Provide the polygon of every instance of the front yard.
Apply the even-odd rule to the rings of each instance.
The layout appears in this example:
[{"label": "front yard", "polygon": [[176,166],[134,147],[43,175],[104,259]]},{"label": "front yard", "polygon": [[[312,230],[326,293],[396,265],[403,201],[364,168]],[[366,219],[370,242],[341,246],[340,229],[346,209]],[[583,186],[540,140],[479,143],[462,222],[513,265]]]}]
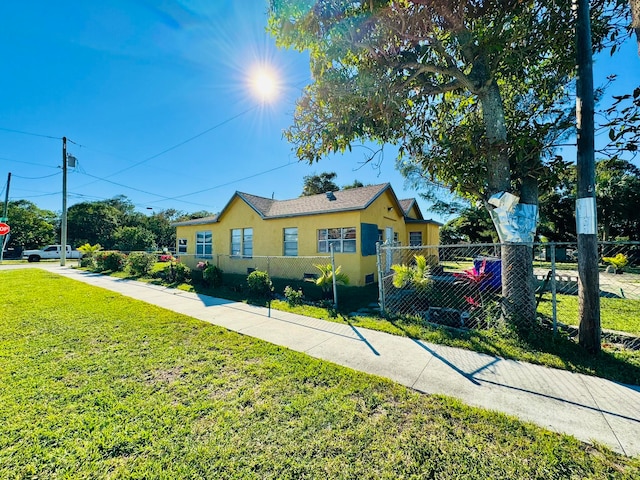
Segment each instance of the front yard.
[{"label": "front yard", "polygon": [[36,269],[0,271],[0,304],[4,305],[0,354],[0,478],[367,478],[564,479],[639,478],[640,461],[619,456],[604,448],[587,446],[572,439],[502,415],[464,406],[451,398],[421,395],[385,380],[320,361],[180,315]]}]

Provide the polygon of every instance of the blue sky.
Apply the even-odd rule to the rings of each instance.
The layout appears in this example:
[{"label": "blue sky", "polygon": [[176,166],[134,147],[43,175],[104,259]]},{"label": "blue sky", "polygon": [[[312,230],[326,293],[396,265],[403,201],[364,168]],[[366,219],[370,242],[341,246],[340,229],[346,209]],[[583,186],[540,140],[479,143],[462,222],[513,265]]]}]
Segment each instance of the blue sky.
[{"label": "blue sky", "polygon": [[[331,157],[311,166],[297,161],[289,145],[282,137],[282,131],[290,125],[296,99],[310,79],[307,55],[278,49],[265,31],[267,2],[263,0],[221,1],[117,0],[98,2],[32,0],[28,2],[1,2],[2,28],[0,32],[0,53],[4,66],[0,81],[0,189],[11,171],[10,199],[29,199],[42,208],[61,211],[61,136],[69,138],[68,151],[78,159],[78,166],[68,172],[68,204],[126,195],[140,211],[147,213],[172,208],[189,212],[201,210],[219,211],[236,190],[279,199],[295,198],[302,192],[303,176],[326,171],[337,171],[337,185],[352,183],[356,178],[366,184],[390,182],[400,198],[417,197],[419,192],[405,189],[403,178],[395,171],[394,150],[389,147],[380,168],[362,164],[367,150],[357,148],[349,155]],[[640,61],[631,42],[614,60],[604,56],[596,62],[596,85],[603,80],[605,72],[618,71],[618,90],[626,92],[640,83]],[[252,66],[262,63],[271,65],[280,74],[282,91],[277,101],[266,105],[253,95],[248,84]],[[427,212],[428,203],[418,200],[425,216],[444,220]]]}]

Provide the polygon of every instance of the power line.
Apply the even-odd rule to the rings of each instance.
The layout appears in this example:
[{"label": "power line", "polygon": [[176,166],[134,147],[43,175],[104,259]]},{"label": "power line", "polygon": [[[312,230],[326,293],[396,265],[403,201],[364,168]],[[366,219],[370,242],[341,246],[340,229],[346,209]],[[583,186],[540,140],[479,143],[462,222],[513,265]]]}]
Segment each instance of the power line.
[{"label": "power line", "polygon": [[24,161],[6,158],[7,157],[1,157],[0,159],[5,160],[11,162],[26,164],[37,166],[40,166],[50,168],[59,168],[58,166],[54,166],[45,164]]},{"label": "power line", "polygon": [[31,136],[51,139],[60,140],[63,138],[61,137],[54,136],[48,135],[35,133],[18,130],[0,127],[0,130],[15,133]]},{"label": "power line", "polygon": [[[174,198],[171,198],[151,192],[140,189],[109,180],[92,175],[85,172],[77,172],[95,179],[102,181],[118,186],[125,188],[157,197],[163,200],[171,200]],[[192,202],[182,200],[182,202],[198,206],[208,207],[208,205]]]},{"label": "power line", "polygon": [[16,178],[31,180],[35,180],[47,178],[59,175],[62,173],[60,172],[56,172],[56,173],[44,176],[36,177],[25,177],[17,175],[12,175]]},{"label": "power line", "polygon": [[194,192],[189,193],[169,198],[167,200],[175,200],[209,191],[227,186],[262,175],[268,173],[275,171],[294,164],[290,162],[285,164],[284,164],[265,171],[260,172],[238,179]]},{"label": "power line", "polygon": [[232,121],[241,116],[246,114],[252,110],[256,109],[259,105],[256,105],[245,110],[201,132],[164,150],[125,168],[115,172],[103,178],[110,178],[140,165],[167,153],[196,139]]}]

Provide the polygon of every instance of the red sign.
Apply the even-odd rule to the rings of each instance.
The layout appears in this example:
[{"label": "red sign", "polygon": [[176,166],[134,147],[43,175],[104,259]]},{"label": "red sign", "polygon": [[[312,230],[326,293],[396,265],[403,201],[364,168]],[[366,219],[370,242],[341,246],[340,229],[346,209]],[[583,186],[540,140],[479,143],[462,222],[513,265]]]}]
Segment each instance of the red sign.
[{"label": "red sign", "polygon": [[5,235],[9,233],[10,231],[10,227],[8,224],[4,223],[0,223],[0,235]]}]

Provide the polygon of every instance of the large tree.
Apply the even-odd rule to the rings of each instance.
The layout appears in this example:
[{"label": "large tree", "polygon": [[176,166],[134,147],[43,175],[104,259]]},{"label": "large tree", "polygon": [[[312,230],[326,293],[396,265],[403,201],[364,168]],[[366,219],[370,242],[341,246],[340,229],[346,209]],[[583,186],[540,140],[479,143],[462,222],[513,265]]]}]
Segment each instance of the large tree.
[{"label": "large tree", "polygon": [[[526,113],[533,132],[547,120],[548,107],[554,103],[559,82],[573,75],[575,64],[572,4],[564,0],[529,1],[453,0],[372,0],[365,2],[345,0],[305,1],[271,0],[270,27],[280,45],[309,51],[314,82],[306,89],[297,106],[293,126],[286,132],[300,159],[313,162],[330,153],[350,148],[353,142],[367,140],[396,144],[413,159],[418,158],[430,175],[485,203],[506,246],[502,249],[504,312],[507,318],[517,317],[531,322],[535,317],[535,301],[532,283],[530,242],[535,232],[535,221],[520,229],[517,218],[536,216],[540,154],[526,154],[527,137],[517,130],[505,111],[505,98],[512,99],[513,112]],[[593,2],[594,45],[600,49],[611,22],[604,14],[605,1]],[[441,158],[457,153],[445,166],[430,161],[434,146],[443,146]],[[514,215],[489,200],[519,200]],[[519,101],[531,102],[532,110],[514,108]],[[447,136],[442,124],[460,128]],[[536,134],[533,143],[545,136]],[[456,139],[462,133],[466,142]]]},{"label": "large tree", "polygon": [[114,247],[114,234],[117,228],[124,225],[125,214],[118,207],[121,202],[114,202],[107,200],[108,201],[84,202],[73,205],[68,209],[67,220],[68,243],[74,246],[84,245],[85,243],[94,244],[98,243],[106,249],[110,249]]},{"label": "large tree", "polygon": [[[47,244],[55,243],[55,227],[57,223],[57,217],[55,213],[49,210],[43,210],[38,207],[32,202],[25,200],[18,200],[8,202],[8,222],[11,227],[10,237],[7,247],[31,249],[39,248]],[[0,202],[0,212],[4,210],[4,202]]]},{"label": "large tree", "polygon": [[334,172],[321,172],[323,173],[304,176],[303,181],[303,190],[301,196],[308,196],[340,190],[335,181],[337,174]]}]

